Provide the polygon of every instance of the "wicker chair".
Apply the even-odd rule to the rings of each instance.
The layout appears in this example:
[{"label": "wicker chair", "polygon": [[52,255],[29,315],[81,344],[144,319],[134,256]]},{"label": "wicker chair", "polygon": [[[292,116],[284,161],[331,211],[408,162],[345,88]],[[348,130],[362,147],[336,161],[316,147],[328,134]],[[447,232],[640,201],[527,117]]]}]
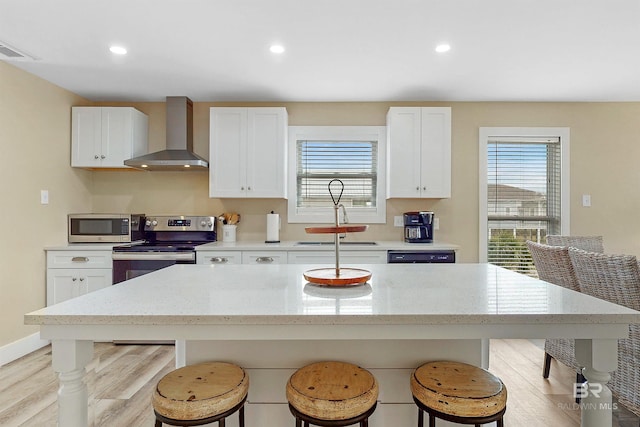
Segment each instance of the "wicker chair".
[{"label": "wicker chair", "polygon": [[[528,241],[526,243],[532,256],[538,275],[540,279],[572,290],[580,291],[578,283],[569,255],[568,248],[563,246],[551,246]],[[550,371],[551,359],[552,358],[568,366],[576,371],[576,382],[580,383],[584,381],[581,371],[581,366],[577,363],[574,353],[575,345],[573,339],[546,339],[544,348],[545,350],[545,356],[543,368],[543,377],[548,379]]]},{"label": "wicker chair", "polygon": [[592,252],[604,253],[603,236],[576,236],[554,235],[547,235],[547,244],[553,246],[561,246],[572,247]]},{"label": "wicker chair", "polygon": [[[570,248],[569,252],[576,275],[582,292],[636,310],[640,310],[640,270],[636,256],[629,255],[611,255],[591,252]],[[634,413],[640,416],[640,324],[630,325],[629,338],[618,340],[618,369],[613,372],[610,384],[611,391],[621,404]]]}]

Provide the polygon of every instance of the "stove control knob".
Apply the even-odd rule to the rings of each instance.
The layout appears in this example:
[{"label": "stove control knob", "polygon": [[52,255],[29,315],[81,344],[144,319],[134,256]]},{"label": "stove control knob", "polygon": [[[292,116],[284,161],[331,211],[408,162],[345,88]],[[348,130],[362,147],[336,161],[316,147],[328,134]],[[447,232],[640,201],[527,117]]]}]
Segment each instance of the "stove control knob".
[{"label": "stove control knob", "polygon": [[152,226],[156,227],[154,226],[158,225],[158,222],[155,220],[152,221]]},{"label": "stove control knob", "polygon": [[209,221],[210,222],[202,221],[200,225],[201,225],[202,228],[206,227],[210,228],[212,225],[213,224]]}]

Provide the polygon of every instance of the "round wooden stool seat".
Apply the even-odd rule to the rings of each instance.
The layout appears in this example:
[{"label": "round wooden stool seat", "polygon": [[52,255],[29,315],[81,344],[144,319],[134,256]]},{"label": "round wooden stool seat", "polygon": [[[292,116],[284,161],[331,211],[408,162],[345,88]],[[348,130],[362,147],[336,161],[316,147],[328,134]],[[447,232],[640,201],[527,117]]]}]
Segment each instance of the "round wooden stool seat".
[{"label": "round wooden stool seat", "polygon": [[[454,420],[458,417],[474,419],[474,420],[499,416],[500,418],[506,407],[507,392],[506,388],[500,379],[487,371],[469,364],[449,361],[436,361],[426,363],[415,370],[410,379],[411,389],[416,403],[421,403],[427,412],[436,411],[438,417],[461,422],[465,420]],[[447,418],[438,415],[450,415],[455,418]],[[469,424],[480,424],[482,423],[469,422]]]},{"label": "round wooden stool seat", "polygon": [[378,395],[378,384],[374,376],[368,371],[353,364],[333,361],[327,361],[308,365],[297,370],[290,378],[286,387],[286,395],[290,405],[302,414],[320,420],[345,420],[355,418],[364,414],[375,406]]},{"label": "round wooden stool seat", "polygon": [[156,413],[173,420],[196,420],[214,417],[228,411],[241,404],[247,396],[249,385],[249,377],[241,367],[230,363],[220,362],[207,362],[178,368],[164,376],[158,383],[152,398],[152,404]]}]

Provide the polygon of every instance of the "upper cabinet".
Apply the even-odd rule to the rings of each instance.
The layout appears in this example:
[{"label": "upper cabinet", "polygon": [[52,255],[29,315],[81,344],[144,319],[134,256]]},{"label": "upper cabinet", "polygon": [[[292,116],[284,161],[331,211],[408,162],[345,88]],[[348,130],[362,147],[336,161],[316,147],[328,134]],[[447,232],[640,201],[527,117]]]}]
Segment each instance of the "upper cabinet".
[{"label": "upper cabinet", "polygon": [[87,168],[129,168],[122,163],[128,159],[146,154],[148,150],[148,116],[132,107],[72,107],[72,151],[71,166]]},{"label": "upper cabinet", "polygon": [[212,107],[210,111],[210,176],[209,191],[210,197],[221,198],[286,198],[286,155],[288,118],[285,107],[259,107],[255,108],[237,107]]},{"label": "upper cabinet", "polygon": [[451,198],[451,107],[390,107],[387,116],[387,198]]}]

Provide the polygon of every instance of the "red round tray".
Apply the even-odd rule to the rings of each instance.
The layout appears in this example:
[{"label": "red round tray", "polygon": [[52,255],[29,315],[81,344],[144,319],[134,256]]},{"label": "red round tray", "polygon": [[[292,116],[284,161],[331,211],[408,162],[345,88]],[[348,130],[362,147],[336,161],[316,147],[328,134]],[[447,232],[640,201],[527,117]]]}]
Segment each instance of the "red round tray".
[{"label": "red round tray", "polygon": [[338,275],[335,267],[331,268],[323,268],[308,270],[303,275],[306,280],[311,283],[324,286],[333,286],[337,287],[344,286],[352,286],[365,283],[371,278],[371,272],[367,270],[355,268],[347,268],[341,267],[339,270],[340,274]]}]

